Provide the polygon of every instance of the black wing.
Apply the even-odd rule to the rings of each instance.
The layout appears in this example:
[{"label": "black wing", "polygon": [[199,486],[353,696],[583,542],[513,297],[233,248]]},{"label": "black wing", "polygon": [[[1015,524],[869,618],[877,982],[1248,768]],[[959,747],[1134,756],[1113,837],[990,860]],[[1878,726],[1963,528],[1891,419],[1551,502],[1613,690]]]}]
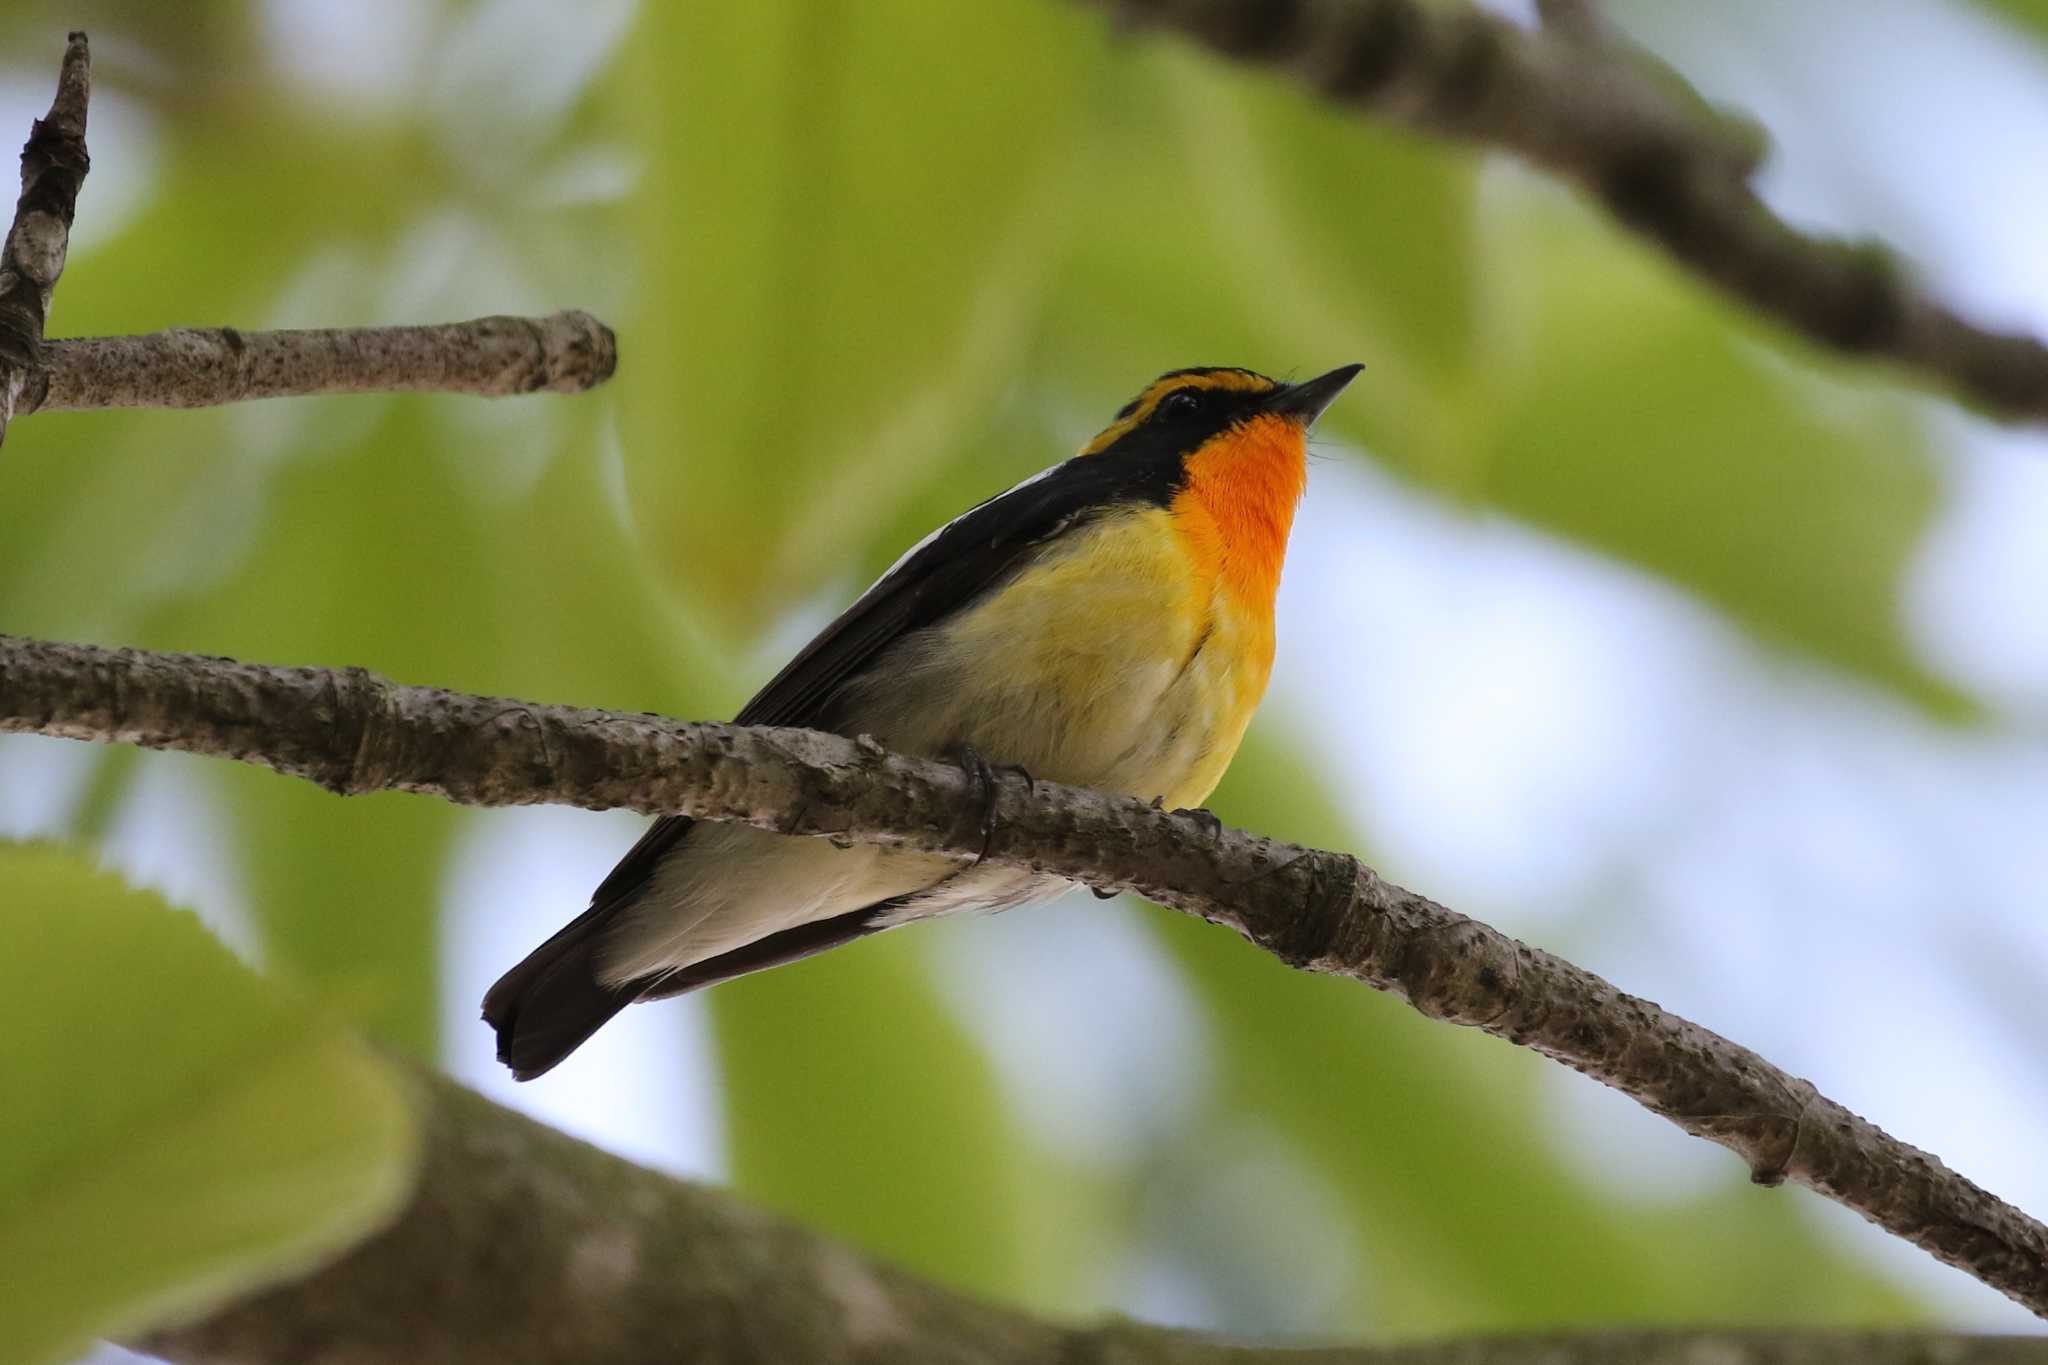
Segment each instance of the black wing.
[{"label": "black wing", "polygon": [[[1169,493],[1154,467],[1090,456],[1069,459],[972,508],[912,549],[812,641],[741,709],[737,724],[830,727],[832,703],[840,688],[892,643],[955,612],[996,585],[1022,565],[1030,550],[1086,518],[1128,501],[1159,501]],[[670,816],[652,825],[593,894],[593,905],[601,906],[627,899],[650,877],[656,864],[689,829],[690,818]]]},{"label": "black wing", "polygon": [[984,502],[950,522],[913,549],[789,662],[737,715],[737,724],[811,726],[827,723],[833,694],[891,643],[947,617],[994,586],[1022,564],[1028,552],[1086,517],[1117,503],[1131,482],[1130,471],[1093,458],[1079,458],[1060,464]]}]

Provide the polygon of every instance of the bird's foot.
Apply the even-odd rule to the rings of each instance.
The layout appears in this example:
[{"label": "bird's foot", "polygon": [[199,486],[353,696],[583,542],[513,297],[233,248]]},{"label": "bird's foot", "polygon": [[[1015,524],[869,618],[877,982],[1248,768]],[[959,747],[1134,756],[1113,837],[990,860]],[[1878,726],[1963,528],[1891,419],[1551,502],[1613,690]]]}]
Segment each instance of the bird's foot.
[{"label": "bird's foot", "polygon": [[1175,815],[1188,817],[1201,827],[1206,838],[1212,842],[1218,838],[1225,827],[1220,818],[1206,808],[1180,808],[1171,813]]},{"label": "bird's foot", "polygon": [[952,750],[952,757],[978,786],[982,795],[982,809],[979,821],[981,847],[972,866],[979,866],[989,852],[995,828],[998,788],[995,770],[985,758],[970,745],[962,743]]}]

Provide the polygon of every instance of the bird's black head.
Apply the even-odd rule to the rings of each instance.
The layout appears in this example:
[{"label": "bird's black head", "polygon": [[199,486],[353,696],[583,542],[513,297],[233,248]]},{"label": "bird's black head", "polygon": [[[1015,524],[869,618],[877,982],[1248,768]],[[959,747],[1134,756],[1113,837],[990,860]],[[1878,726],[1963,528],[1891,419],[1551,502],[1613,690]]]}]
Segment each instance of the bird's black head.
[{"label": "bird's black head", "polygon": [[1117,413],[1114,421],[1079,453],[1137,462],[1168,456],[1184,459],[1216,436],[1262,415],[1284,416],[1306,429],[1362,368],[1353,363],[1299,384],[1284,384],[1250,370],[1233,367],[1198,367],[1171,371],[1157,378]]}]

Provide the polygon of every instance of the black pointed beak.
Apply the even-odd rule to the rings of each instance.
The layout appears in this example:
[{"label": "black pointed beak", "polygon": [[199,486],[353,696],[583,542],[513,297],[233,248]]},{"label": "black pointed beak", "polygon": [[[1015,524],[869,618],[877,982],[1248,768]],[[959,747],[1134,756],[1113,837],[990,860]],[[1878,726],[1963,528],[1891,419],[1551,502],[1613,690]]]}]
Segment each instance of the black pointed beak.
[{"label": "black pointed beak", "polygon": [[1305,427],[1311,425],[1364,367],[1360,364],[1350,364],[1303,382],[1282,387],[1273,393],[1265,404],[1267,411],[1291,417]]}]

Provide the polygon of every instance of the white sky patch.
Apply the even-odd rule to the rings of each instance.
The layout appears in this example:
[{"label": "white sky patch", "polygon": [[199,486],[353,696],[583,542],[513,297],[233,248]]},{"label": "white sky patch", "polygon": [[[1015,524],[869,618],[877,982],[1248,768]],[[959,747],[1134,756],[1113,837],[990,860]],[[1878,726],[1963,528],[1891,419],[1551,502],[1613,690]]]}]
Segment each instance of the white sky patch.
[{"label": "white sky patch", "polygon": [[80,1358],[76,1365],[156,1365],[158,1358],[132,1352],[111,1343],[100,1342],[86,1355]]},{"label": "white sky patch", "polygon": [[1362,813],[1364,827],[1406,875],[1444,897],[1532,913],[1565,897],[1631,853],[1660,818],[1650,796],[1693,761],[1698,736],[1681,723],[1727,647],[1726,632],[1698,615],[1671,609],[1678,593],[1504,519],[1471,515],[1401,487],[1358,455],[1321,464],[1296,527],[1281,596],[1274,698],[1317,731],[1341,734],[1348,759],[1329,774]]},{"label": "white sky patch", "polygon": [[1564,1068],[1546,1068],[1542,1097],[1553,1152],[1596,1175],[1603,1191],[1649,1206],[1684,1203],[1725,1188],[1732,1172],[1741,1170],[1740,1159],[1721,1148],[1693,1138],[1622,1093]]},{"label": "white sky patch", "polygon": [[174,905],[190,909],[243,960],[261,965],[261,936],[243,890],[238,842],[217,786],[205,776],[206,765],[220,763],[218,759],[166,753],[143,753],[99,847],[104,861],[133,884],[157,891]]},{"label": "white sky patch", "polygon": [[520,1084],[495,1059],[494,1032],[479,1018],[479,1002],[495,978],[584,909],[594,888],[646,825],[643,817],[541,807],[491,813],[475,819],[452,855],[442,914],[444,1063],[451,1074],[496,1100],[627,1157],[677,1175],[718,1179],[727,1169],[720,1085],[708,1012],[701,995],[628,1007],[546,1077]]},{"label": "white sky patch", "polygon": [[0,734],[0,838],[19,840],[61,837],[74,807],[83,795],[96,759],[104,753],[98,746],[41,736]]},{"label": "white sky patch", "polygon": [[1145,1232],[1121,1295],[1125,1310],[1143,1320],[1178,1327],[1227,1331],[1233,1335],[1293,1335],[1326,1331],[1331,1322],[1354,1322],[1370,1316],[1356,1301],[1363,1274],[1361,1250],[1344,1212],[1345,1201],[1282,1135],[1259,1123],[1243,1122],[1209,1135],[1200,1147],[1207,1155],[1196,1170],[1184,1168],[1166,1175],[1146,1190]]},{"label": "white sky patch", "polygon": [[556,0],[485,0],[459,16],[441,37],[429,92],[439,131],[454,163],[489,181],[512,184],[531,176],[535,152],[556,134],[568,113],[611,57],[637,11],[635,0],[589,0],[565,5]]},{"label": "white sky patch", "polygon": [[1921,648],[1949,674],[2013,715],[2048,723],[2048,437],[2038,432],[1996,431],[1975,422],[1952,421],[1951,446],[1960,453],[1951,470],[1948,504],[1918,558],[1908,591],[1909,625]]},{"label": "white sky patch", "polygon": [[1524,27],[1537,28],[1541,26],[1541,16],[1537,6],[1537,0],[1478,0],[1479,7],[1491,11]]},{"label": "white sky patch", "polygon": [[1720,0],[1711,6],[1621,0],[1604,11],[1680,69],[1708,95],[1764,120],[1774,145],[1760,186],[1774,205],[1801,224],[1849,234],[1877,233],[1905,250],[1938,291],[1990,322],[2048,332],[2048,256],[2040,251],[2037,225],[2048,216],[2048,179],[2023,170],[2038,163],[2048,116],[2048,60],[2039,48],[1975,5],[1923,0]]},{"label": "white sky patch", "polygon": [[[524,255],[485,217],[448,205],[415,220],[389,254],[387,267],[380,271],[380,317],[404,321],[427,321],[495,315],[540,315],[551,311],[554,301],[526,267]],[[484,506],[524,498],[564,446],[563,434],[574,417],[554,395],[540,394],[484,400],[462,399],[438,402],[434,414],[451,432],[436,454],[459,478],[464,492]]]},{"label": "white sky patch", "polygon": [[[89,112],[89,147],[94,170],[81,194],[81,207],[68,238],[67,268],[73,268],[103,244],[117,237],[157,191],[161,141],[154,111],[125,92],[117,82],[96,74]],[[32,121],[47,114],[54,93],[59,47],[42,51],[46,63],[0,68],[0,124],[15,140],[25,136]],[[63,334],[61,285],[52,314],[52,335]],[[11,176],[14,153],[8,155]]]},{"label": "white sky patch", "polygon": [[1039,1142],[1081,1165],[1126,1167],[1139,1164],[1172,1132],[1190,1120],[1209,1090],[1212,1043],[1202,1007],[1142,924],[1135,907],[1075,891],[1050,904],[930,928],[940,961],[936,978],[957,1015],[994,1059],[1019,1119]]},{"label": "white sky patch", "polygon": [[414,98],[422,79],[422,58],[438,50],[431,37],[446,7],[423,0],[266,0],[259,13],[266,55],[280,82],[299,95],[309,94],[336,110],[361,116],[399,116]]},{"label": "white sky patch", "polygon": [[530,186],[531,202],[540,208],[553,209],[611,204],[626,199],[636,189],[644,174],[648,157],[638,149],[625,144],[595,143],[577,145],[555,156],[531,178]]}]

